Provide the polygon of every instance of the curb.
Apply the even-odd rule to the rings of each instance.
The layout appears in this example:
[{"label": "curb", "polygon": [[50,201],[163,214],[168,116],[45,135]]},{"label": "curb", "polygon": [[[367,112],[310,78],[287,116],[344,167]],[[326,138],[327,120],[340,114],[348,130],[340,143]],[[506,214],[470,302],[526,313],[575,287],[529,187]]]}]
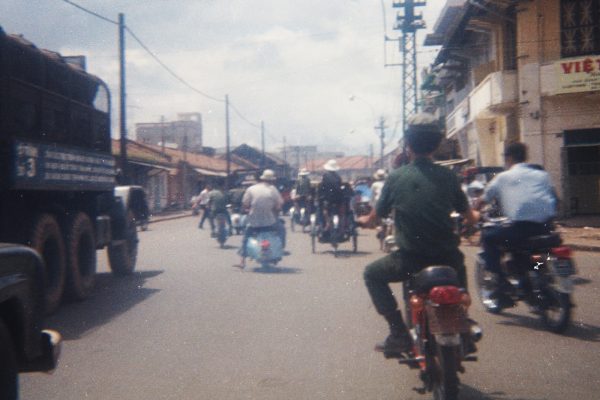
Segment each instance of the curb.
[{"label": "curb", "polygon": [[566,243],[564,244],[574,250],[580,251],[591,252],[600,252],[600,246],[589,245],[579,244]]},{"label": "curb", "polygon": [[160,222],[165,221],[180,219],[194,216],[190,213],[186,214],[180,214],[171,216],[159,217],[155,219],[151,219],[148,223],[151,224]]}]

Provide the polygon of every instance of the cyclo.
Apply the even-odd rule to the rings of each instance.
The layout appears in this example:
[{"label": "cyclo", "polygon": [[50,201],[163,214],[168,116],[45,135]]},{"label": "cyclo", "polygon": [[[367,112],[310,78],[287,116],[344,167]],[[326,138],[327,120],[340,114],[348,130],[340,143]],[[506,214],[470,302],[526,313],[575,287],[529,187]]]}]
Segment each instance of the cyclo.
[{"label": "cyclo", "polygon": [[327,201],[322,201],[318,208],[317,213],[311,215],[311,239],[312,253],[316,253],[316,244],[317,240],[321,243],[330,243],[334,250],[334,256],[338,257],[338,248],[339,244],[350,240],[352,240],[352,253],[357,253],[357,227],[353,213],[348,203],[346,197],[342,203],[331,203]]}]

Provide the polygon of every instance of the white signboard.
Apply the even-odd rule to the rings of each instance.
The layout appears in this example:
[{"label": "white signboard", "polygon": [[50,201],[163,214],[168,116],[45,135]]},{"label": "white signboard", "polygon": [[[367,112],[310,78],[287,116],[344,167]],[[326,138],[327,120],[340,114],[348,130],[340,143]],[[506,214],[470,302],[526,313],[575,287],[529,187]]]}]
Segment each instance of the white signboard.
[{"label": "white signboard", "polygon": [[555,68],[558,79],[555,94],[566,93],[573,93],[595,91],[600,90],[600,56],[587,56],[583,57],[563,59],[555,63]]}]

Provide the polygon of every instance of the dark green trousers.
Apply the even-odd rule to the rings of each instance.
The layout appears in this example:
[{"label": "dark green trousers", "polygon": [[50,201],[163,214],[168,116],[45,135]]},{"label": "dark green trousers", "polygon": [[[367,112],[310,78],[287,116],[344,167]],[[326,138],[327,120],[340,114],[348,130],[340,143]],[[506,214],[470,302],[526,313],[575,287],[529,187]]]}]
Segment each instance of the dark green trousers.
[{"label": "dark green trousers", "polygon": [[456,251],[442,254],[434,254],[418,255],[400,251],[393,252],[381,258],[366,266],[364,273],[364,280],[374,305],[379,314],[386,316],[394,312],[398,309],[398,305],[389,286],[389,283],[396,282],[401,282],[409,279],[411,275],[417,273],[428,266],[437,265],[446,265],[454,268],[457,272],[461,283],[466,289],[466,272],[464,262],[464,256],[457,248]]}]

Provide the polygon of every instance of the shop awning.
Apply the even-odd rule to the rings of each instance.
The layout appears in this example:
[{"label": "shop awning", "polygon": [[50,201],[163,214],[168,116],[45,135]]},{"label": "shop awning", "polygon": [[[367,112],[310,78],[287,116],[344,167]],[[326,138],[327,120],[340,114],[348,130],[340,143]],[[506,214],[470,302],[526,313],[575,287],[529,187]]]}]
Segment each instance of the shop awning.
[{"label": "shop awning", "polygon": [[195,171],[202,175],[207,176],[226,177],[227,175],[227,173],[226,172],[216,171],[207,170],[202,168],[194,168]]},{"label": "shop awning", "polygon": [[162,170],[171,172],[176,170],[175,168],[171,168],[166,166],[138,161],[134,161],[128,160],[128,163],[131,164],[140,166],[153,169]]},{"label": "shop awning", "polygon": [[467,164],[473,161],[474,160],[468,159],[454,159],[450,160],[436,161],[435,163],[442,166],[458,166]]}]

